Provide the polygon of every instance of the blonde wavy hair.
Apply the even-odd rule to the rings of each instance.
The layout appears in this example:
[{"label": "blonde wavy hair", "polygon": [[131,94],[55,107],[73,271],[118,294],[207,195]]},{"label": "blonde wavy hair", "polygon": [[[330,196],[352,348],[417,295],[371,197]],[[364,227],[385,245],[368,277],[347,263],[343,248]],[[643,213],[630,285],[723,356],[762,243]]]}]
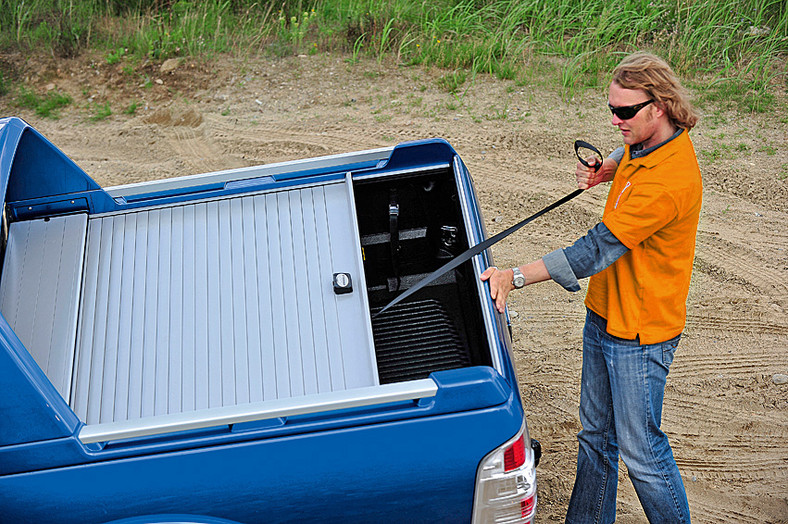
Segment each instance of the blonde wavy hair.
[{"label": "blonde wavy hair", "polygon": [[670,66],[662,59],[650,53],[639,52],[628,56],[617,66],[613,73],[613,81],[625,89],[642,89],[660,106],[665,110],[669,118],[676,126],[689,130],[697,123],[699,117],[688,100],[687,94]]}]

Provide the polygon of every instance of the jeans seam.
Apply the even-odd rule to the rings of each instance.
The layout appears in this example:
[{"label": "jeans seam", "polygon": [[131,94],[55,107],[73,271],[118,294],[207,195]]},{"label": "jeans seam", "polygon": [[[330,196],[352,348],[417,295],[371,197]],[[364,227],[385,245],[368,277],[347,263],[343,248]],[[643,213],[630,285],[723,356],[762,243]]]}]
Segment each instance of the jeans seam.
[{"label": "jeans seam", "polygon": [[605,462],[604,472],[602,476],[600,495],[597,503],[596,514],[594,520],[596,523],[600,523],[602,518],[603,504],[607,489],[607,480],[611,470],[610,463],[608,456],[609,436],[610,430],[612,426],[611,421],[613,410],[612,404],[608,404],[608,413],[606,421],[604,437],[604,444],[602,451],[604,452]]},{"label": "jeans seam", "polygon": [[[608,457],[609,439],[610,432],[612,425],[613,407],[612,402],[608,404],[607,416],[605,425],[604,442],[602,449],[604,459],[604,469],[601,480],[601,486],[594,516],[594,522],[598,524],[601,523],[603,508],[603,504],[607,490],[608,477],[611,469]],[[606,333],[595,323],[589,323],[595,331],[599,341],[600,349]]]},{"label": "jeans seam", "polygon": [[[649,449],[652,461],[658,469],[660,476],[666,485],[674,503],[674,507],[677,516],[681,518],[680,522],[686,521],[683,517],[681,508],[674,489],[666,473],[663,462],[656,457],[655,452],[655,443],[651,432],[647,430],[647,436],[649,443]],[[651,419],[657,419],[652,412],[650,398],[651,391],[649,387],[644,387],[646,394],[646,424]],[[646,369],[642,370],[645,383],[647,382],[648,370],[648,359],[646,346],[643,346],[643,363]],[[664,343],[659,345],[660,351],[664,351]]]}]

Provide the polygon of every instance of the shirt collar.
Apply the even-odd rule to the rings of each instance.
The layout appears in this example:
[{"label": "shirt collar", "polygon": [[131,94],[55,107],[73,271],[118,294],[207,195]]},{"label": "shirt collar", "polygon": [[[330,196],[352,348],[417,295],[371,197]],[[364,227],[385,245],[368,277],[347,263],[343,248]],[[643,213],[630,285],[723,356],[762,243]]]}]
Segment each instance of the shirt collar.
[{"label": "shirt collar", "polygon": [[659,148],[664,145],[678,137],[685,129],[679,128],[673,135],[666,140],[656,145],[652,146],[648,148],[643,148],[642,143],[633,145],[630,149],[630,154],[632,159],[641,158],[646,156]]}]

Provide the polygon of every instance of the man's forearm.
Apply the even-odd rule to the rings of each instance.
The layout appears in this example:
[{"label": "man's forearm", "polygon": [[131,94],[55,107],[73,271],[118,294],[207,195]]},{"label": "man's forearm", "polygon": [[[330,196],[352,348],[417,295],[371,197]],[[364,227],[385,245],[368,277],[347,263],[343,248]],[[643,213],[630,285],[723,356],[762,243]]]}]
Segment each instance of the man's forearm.
[{"label": "man's forearm", "polygon": [[543,261],[540,259],[519,267],[526,280],[526,285],[545,281],[551,278],[549,273]]}]

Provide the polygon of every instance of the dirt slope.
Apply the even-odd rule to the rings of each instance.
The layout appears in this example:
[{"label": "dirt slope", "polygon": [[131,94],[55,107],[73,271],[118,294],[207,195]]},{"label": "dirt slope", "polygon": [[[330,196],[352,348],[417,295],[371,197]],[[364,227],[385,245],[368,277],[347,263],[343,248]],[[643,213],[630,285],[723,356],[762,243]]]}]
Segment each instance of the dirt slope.
[{"label": "dirt slope", "polygon": [[[171,72],[163,73],[155,63],[128,74],[98,57],[56,62],[18,57],[2,57],[35,86],[69,92],[75,101],[55,122],[9,106],[9,98],[0,98],[0,114],[23,116],[104,186],[392,145],[401,141],[431,137],[447,138],[469,166],[482,202],[490,235],[573,190],[573,140],[582,137],[608,152],[621,143],[605,106],[605,92],[585,93],[568,103],[538,86],[519,86],[490,78],[477,78],[455,97],[438,89],[434,80],[444,72],[368,62],[351,65],[339,56],[316,55],[275,60],[182,62]],[[663,420],[686,485],[695,522],[788,523],[788,385],[775,384],[775,374],[788,374],[788,244],[788,126],[784,115],[735,115],[706,108],[703,119],[691,136],[699,152],[705,187],[694,274],[688,302],[688,324],[668,380]],[[580,350],[584,291],[571,295],[552,282],[513,294],[510,303],[521,386],[532,436],[541,440],[545,453],[539,468],[539,523],[562,521],[574,478],[581,355]],[[599,220],[607,189],[599,186],[537,221],[493,249],[500,267],[526,262],[573,241]],[[622,466],[619,496],[619,523],[642,523],[645,518]],[[97,104],[109,102],[115,114],[96,123],[89,120]],[[133,115],[121,114],[133,101],[141,104]]]}]

